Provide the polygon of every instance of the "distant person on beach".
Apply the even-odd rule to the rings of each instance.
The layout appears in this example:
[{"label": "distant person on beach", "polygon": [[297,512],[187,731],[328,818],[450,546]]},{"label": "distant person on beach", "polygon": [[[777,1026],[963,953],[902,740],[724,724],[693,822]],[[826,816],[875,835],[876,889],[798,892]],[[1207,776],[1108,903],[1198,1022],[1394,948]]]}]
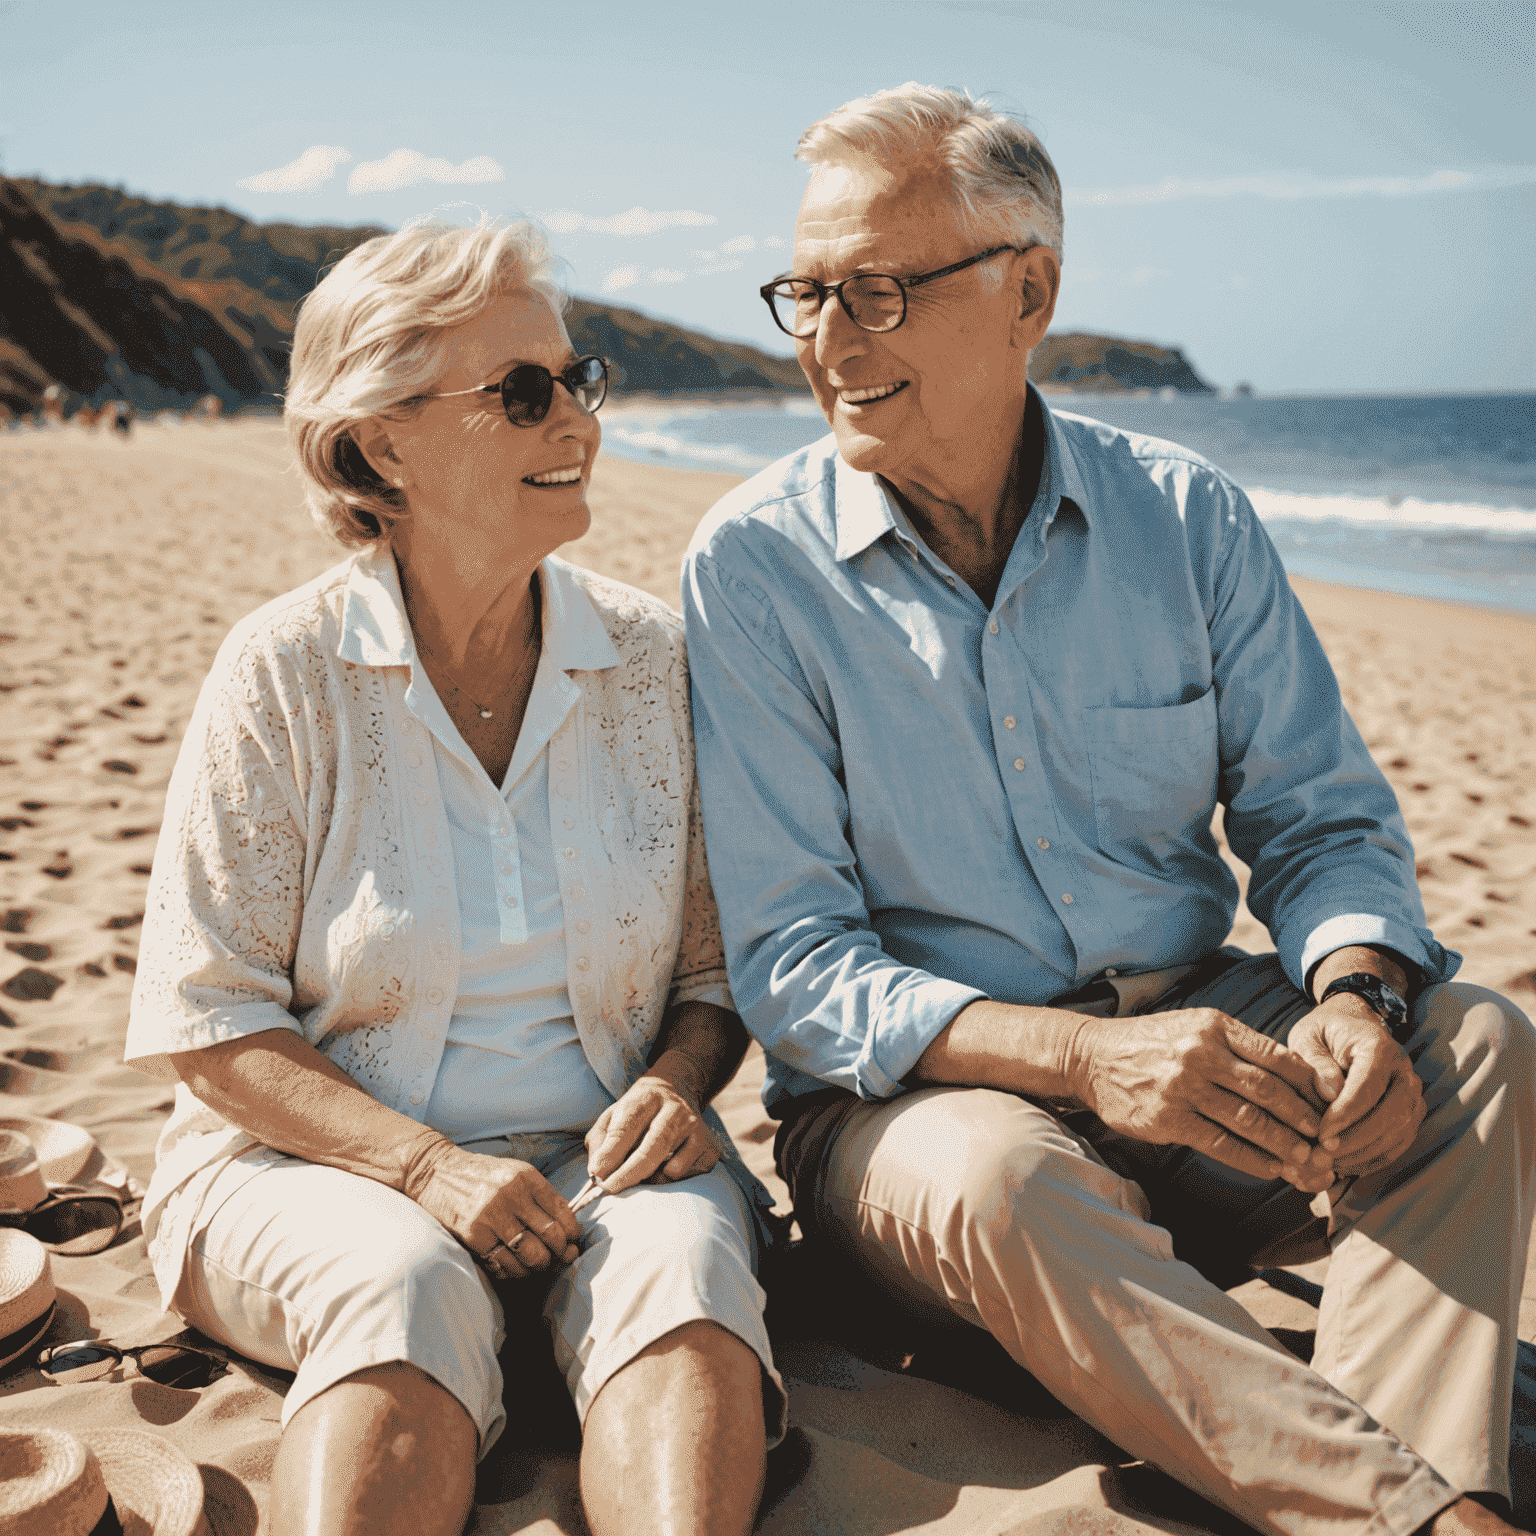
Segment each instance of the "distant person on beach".
[{"label": "distant person on beach", "polygon": [[460,1531],[471,1509],[476,1464],[503,1431],[503,1306],[542,1310],[583,1429],[579,1482],[595,1536],[750,1531],[770,1448],[785,1432],[786,1395],[771,1356],[754,1269],[772,1203],[707,1105],[740,1064],[748,1039],[731,1005],[698,813],[681,620],[654,598],[553,558],[553,549],[585,533],[607,365],[572,353],[544,238],[521,225],[417,226],[365,243],[336,265],[301,307],[285,414],[315,518],[356,554],[234,626],[204,686],[172,779],[141,945],[126,1055],[144,1069],[181,1079],[144,1208],[143,1227],[166,1304],[219,1343],[292,1373],[271,1484],[269,1529],[429,1536]]},{"label": "distant person on beach", "polygon": [[[780,1123],[775,1152],[807,1239],[915,1312],[979,1325],[1090,1425],[1258,1529],[1276,1533],[1505,1530],[1516,1314],[1531,1222],[1536,1057],[1529,1021],[1498,994],[1450,981],[1459,963],[1426,929],[1403,817],[1342,704],[1336,679],[1246,495],[1187,449],[1051,410],[1025,374],[1055,310],[1062,250],[1061,183],[1038,139],[1019,122],[955,92],[910,85],[847,104],[805,132],[798,154],[811,168],[788,272],[762,289],[834,431],[725,496],[695,533],[682,576],[707,839],[735,1003],[768,1054],[766,1105]],[[1269,1263],[1333,1253],[1311,1367],[1284,1351],[1224,1290]],[[1217,808],[1278,954],[1224,948],[1239,896],[1210,829]]]}]

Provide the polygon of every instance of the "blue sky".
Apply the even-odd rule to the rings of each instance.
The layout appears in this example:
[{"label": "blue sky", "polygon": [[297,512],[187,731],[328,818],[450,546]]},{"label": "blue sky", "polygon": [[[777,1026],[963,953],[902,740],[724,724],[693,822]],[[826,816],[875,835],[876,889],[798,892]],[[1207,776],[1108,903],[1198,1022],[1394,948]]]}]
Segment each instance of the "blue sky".
[{"label": "blue sky", "polygon": [[792,157],[800,130],[849,98],[910,79],[968,88],[1029,119],[1053,156],[1067,190],[1067,259],[1056,325],[1176,343],[1213,383],[1250,380],[1262,391],[1414,391],[1536,388],[1536,4],[1523,0],[1454,3],[939,0],[763,5],[590,3],[429,6],[384,0],[113,3],[0,0],[0,162],[8,173],[112,183],[146,195],[230,206],[258,220],[398,223],[456,202],[544,217],[577,291],[785,351],[754,290],[783,267],[806,171]]}]

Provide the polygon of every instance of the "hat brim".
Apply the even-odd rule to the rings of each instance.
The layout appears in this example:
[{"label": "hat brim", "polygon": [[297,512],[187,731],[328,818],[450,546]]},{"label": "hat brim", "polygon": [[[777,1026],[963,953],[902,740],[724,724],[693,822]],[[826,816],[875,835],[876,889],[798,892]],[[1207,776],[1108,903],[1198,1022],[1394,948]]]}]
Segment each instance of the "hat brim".
[{"label": "hat brim", "polygon": [[204,1487],[198,1467],[186,1453],[166,1439],[149,1431],[85,1427],[75,1431],[95,1453],[119,1517],[137,1516],[154,1536],[206,1536],[208,1528],[204,1516]]}]

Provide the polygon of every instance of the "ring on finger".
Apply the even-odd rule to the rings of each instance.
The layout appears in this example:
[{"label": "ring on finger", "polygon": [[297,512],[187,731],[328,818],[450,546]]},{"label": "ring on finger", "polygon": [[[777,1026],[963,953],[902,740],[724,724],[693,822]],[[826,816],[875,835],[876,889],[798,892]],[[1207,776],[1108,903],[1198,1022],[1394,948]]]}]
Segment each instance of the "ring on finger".
[{"label": "ring on finger", "polygon": [[518,1246],[523,1239],[530,1235],[529,1229],[523,1228],[509,1240],[499,1243],[495,1246],[504,1247],[516,1258]]}]

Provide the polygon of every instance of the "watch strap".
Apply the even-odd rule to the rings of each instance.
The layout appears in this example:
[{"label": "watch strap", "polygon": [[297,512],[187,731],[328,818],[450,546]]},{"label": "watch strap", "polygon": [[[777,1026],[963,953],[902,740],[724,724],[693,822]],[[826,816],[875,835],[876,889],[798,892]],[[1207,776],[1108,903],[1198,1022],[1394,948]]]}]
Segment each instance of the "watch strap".
[{"label": "watch strap", "polygon": [[1356,972],[1337,978],[1329,983],[1319,1000],[1320,1004],[1338,993],[1349,993],[1361,997],[1379,1014],[1387,1030],[1399,1044],[1404,1043],[1411,1033],[1408,1008],[1403,998],[1381,978],[1365,972]]}]

